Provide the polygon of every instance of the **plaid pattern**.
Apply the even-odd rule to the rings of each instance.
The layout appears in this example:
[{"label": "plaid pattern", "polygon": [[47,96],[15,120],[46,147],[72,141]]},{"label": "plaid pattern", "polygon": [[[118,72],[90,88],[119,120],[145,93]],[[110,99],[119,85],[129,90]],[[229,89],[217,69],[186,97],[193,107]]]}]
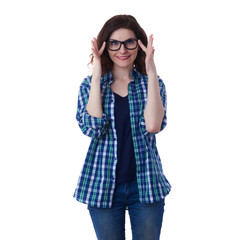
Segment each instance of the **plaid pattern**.
[{"label": "plaid pattern", "polygon": [[[90,144],[82,170],[73,196],[79,201],[95,207],[104,208],[110,208],[112,205],[112,200],[115,186],[117,158],[117,136],[115,126],[114,105],[115,97],[109,85],[113,82],[112,72],[109,72],[102,76],[100,84],[101,88],[102,103],[103,109],[103,115],[101,119],[89,115],[86,109],[91,85],[91,76],[85,78],[81,84],[78,97],[78,106],[76,116],[79,126],[83,133],[91,138]],[[150,133],[146,130],[144,116],[144,110],[147,100],[147,95],[148,79],[146,75],[142,75],[135,69],[131,72],[132,80],[128,86],[128,94],[131,128],[135,155],[137,171],[137,179],[139,191],[139,200],[143,203],[153,203],[165,197],[170,192],[171,186],[164,175],[160,158],[156,145],[155,133]],[[165,111],[165,114],[160,131],[164,129],[167,123],[166,110],[166,95],[165,86],[162,80],[158,76],[161,97]]]}]

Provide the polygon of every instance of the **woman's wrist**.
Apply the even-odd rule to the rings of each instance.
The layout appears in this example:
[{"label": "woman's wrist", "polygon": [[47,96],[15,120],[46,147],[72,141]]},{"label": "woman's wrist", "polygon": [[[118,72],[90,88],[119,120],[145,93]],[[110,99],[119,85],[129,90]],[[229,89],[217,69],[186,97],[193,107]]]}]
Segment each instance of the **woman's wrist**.
[{"label": "woman's wrist", "polygon": [[153,77],[153,79],[157,78],[158,75],[157,74],[156,70],[152,70],[154,71],[148,71],[147,74],[148,78],[152,79]]},{"label": "woman's wrist", "polygon": [[92,76],[92,82],[98,82],[96,83],[100,82],[101,76],[101,74],[99,74],[93,73]]}]

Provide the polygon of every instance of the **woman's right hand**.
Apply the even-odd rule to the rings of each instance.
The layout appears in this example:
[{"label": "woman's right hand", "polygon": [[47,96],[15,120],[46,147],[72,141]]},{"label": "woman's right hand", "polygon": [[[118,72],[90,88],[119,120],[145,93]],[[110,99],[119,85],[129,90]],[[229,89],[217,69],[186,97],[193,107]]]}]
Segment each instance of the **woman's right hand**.
[{"label": "woman's right hand", "polygon": [[101,78],[102,73],[101,60],[101,56],[105,48],[106,44],[106,42],[103,43],[99,51],[98,49],[97,40],[98,39],[94,38],[93,39],[91,42],[92,46],[91,51],[92,49],[93,59],[93,71],[92,73],[94,77]]}]

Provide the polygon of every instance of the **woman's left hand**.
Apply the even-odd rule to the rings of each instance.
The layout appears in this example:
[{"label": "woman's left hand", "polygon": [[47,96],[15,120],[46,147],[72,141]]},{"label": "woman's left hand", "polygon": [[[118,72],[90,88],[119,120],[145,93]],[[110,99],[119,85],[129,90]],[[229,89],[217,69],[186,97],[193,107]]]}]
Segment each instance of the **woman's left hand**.
[{"label": "woman's left hand", "polygon": [[145,62],[146,70],[147,74],[151,74],[151,73],[155,74],[156,72],[156,67],[154,61],[154,54],[155,50],[153,46],[153,36],[152,33],[149,37],[149,39],[147,47],[143,45],[144,44],[140,41],[142,40],[138,40],[138,43],[139,45],[146,54]]}]

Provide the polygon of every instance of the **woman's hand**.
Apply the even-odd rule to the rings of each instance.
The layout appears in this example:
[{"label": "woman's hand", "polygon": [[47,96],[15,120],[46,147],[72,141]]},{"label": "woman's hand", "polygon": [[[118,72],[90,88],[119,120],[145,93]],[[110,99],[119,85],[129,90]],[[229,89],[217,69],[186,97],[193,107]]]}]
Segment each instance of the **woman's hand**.
[{"label": "woman's hand", "polygon": [[146,69],[147,74],[156,74],[156,67],[154,61],[154,54],[155,50],[153,46],[153,37],[152,33],[149,37],[149,39],[147,47],[143,45],[144,44],[140,41],[142,40],[138,40],[138,42],[143,51],[146,53],[145,63]]},{"label": "woman's hand", "polygon": [[101,56],[105,48],[106,44],[106,42],[104,42],[100,49],[101,50],[98,50],[97,41],[96,37],[95,39],[94,37],[93,40],[91,42],[92,48],[91,48],[93,56],[93,76],[100,78],[102,74],[101,61]]}]

